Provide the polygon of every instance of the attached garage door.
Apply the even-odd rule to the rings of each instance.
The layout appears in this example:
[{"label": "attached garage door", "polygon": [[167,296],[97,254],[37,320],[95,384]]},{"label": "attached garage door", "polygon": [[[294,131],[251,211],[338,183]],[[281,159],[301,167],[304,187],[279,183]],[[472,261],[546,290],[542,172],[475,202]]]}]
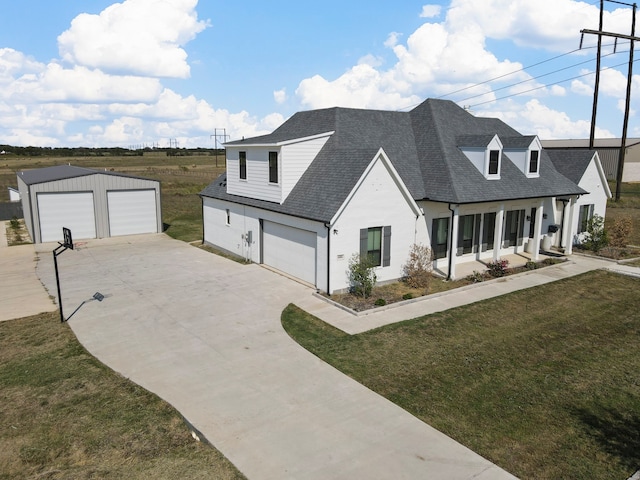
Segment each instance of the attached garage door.
[{"label": "attached garage door", "polygon": [[263,221],[263,263],[309,283],[315,286],[316,280],[316,233],[268,221]]},{"label": "attached garage door", "polygon": [[70,229],[74,240],[81,239],[96,238],[96,230],[93,192],[81,192],[77,193],[37,193],[37,203],[40,222],[41,242],[63,241],[62,226]]},{"label": "attached garage door", "polygon": [[110,235],[115,236],[149,233],[157,233],[158,229],[156,203],[156,194],[155,190],[136,190],[132,191],[107,191]]}]

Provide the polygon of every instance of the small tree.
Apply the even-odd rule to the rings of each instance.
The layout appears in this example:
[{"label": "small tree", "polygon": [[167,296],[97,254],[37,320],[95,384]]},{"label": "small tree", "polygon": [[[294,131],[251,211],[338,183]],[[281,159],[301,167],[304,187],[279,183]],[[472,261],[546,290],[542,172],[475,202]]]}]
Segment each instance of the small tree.
[{"label": "small tree", "polygon": [[609,229],[610,245],[614,247],[624,248],[627,245],[628,239],[632,232],[633,228],[633,222],[629,216],[623,216],[615,219]]},{"label": "small tree", "polygon": [[349,260],[349,277],[352,293],[366,298],[370,296],[377,280],[377,277],[375,273],[375,265],[371,258],[367,256],[361,257],[358,253],[354,253]]},{"label": "small tree", "polygon": [[607,231],[605,230],[603,217],[597,214],[595,214],[587,221],[586,230],[583,246],[587,249],[597,253],[598,252],[609,243]]},{"label": "small tree", "polygon": [[413,244],[411,248],[407,262],[403,267],[403,277],[405,282],[410,286],[414,288],[421,288],[428,289],[430,281],[432,277],[432,270],[433,266],[431,249],[421,244]]}]

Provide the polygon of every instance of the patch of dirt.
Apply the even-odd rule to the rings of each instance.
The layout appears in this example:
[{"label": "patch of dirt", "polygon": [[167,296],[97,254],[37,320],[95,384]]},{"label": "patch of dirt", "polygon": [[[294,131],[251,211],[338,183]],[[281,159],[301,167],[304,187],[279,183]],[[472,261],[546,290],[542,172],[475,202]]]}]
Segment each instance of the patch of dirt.
[{"label": "patch of dirt", "polygon": [[32,243],[28,232],[25,225],[24,219],[14,219],[6,222],[5,221],[7,242],[9,246],[28,244]]}]

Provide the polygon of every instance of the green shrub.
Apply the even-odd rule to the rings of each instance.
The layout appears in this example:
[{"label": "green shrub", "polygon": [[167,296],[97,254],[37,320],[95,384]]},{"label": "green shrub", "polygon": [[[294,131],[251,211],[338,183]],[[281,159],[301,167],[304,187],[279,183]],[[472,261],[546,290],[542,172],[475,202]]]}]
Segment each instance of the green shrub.
[{"label": "green shrub", "polygon": [[403,300],[409,300],[414,298],[412,293],[408,292],[409,293],[405,293],[402,297]]},{"label": "green shrub", "polygon": [[14,217],[10,220],[10,228],[16,231],[20,229],[20,224],[19,220],[16,216],[12,216]]},{"label": "green shrub", "polygon": [[351,292],[356,295],[366,298],[370,296],[377,279],[375,272],[375,266],[376,266],[370,257],[362,257],[356,253],[352,255],[349,261],[349,280],[351,287]]},{"label": "green shrub", "polygon": [[382,298],[378,298],[374,303],[375,306],[385,306],[387,304],[386,300]]},{"label": "green shrub", "polygon": [[603,217],[597,214],[595,214],[587,221],[585,237],[584,236],[583,247],[596,253],[598,252],[609,243],[607,231],[605,230]]},{"label": "green shrub", "polygon": [[526,269],[531,270],[537,269],[539,265],[538,264],[537,262],[530,260],[526,262],[525,267]]}]

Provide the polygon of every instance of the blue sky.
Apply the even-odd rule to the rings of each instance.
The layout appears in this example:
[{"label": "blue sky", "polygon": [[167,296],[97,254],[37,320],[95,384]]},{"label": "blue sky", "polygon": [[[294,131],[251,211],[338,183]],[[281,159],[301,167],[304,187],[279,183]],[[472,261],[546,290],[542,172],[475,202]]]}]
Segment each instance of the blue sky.
[{"label": "blue sky", "polygon": [[[0,30],[0,144],[49,146],[168,146],[173,139],[182,147],[213,147],[213,129],[225,128],[231,139],[269,133],[296,111],[335,106],[397,110],[408,109],[429,97],[445,97],[467,107],[476,115],[499,117],[524,134],[537,134],[542,138],[588,138],[594,85],[595,48],[578,51],[581,29],[598,27],[599,0],[457,0],[424,2],[348,1],[327,0],[314,4],[289,0],[256,1],[138,0],[68,0],[60,1],[22,0],[3,3],[3,26]],[[615,55],[607,45],[602,67],[618,66],[602,73],[597,124],[598,137],[621,136],[629,45],[621,41]],[[607,1],[604,30],[630,34],[631,8]],[[637,115],[640,65],[635,65],[629,136],[640,136],[640,122]],[[594,47],[595,37],[586,37],[584,47]]]}]

